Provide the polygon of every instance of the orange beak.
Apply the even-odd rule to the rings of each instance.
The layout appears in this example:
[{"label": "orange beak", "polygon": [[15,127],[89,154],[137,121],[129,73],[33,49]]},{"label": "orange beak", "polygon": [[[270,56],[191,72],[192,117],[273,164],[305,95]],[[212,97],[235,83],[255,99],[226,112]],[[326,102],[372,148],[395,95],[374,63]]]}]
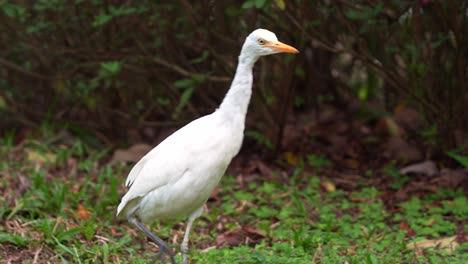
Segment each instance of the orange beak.
[{"label": "orange beak", "polygon": [[291,46],[278,41],[273,41],[266,43],[265,47],[266,46],[267,46],[279,52],[290,53],[299,53],[299,51],[295,48]]}]

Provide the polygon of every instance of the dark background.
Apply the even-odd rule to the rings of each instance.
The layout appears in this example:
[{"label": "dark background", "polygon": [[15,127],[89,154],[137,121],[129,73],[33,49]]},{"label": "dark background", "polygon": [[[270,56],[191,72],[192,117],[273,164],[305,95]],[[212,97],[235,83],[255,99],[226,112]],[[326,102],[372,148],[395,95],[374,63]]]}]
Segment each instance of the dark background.
[{"label": "dark background", "polygon": [[298,130],[305,125],[296,119],[302,114],[311,121],[324,104],[354,114],[345,118],[359,118],[372,125],[382,122],[385,127],[392,127],[394,116],[397,111],[411,112],[417,116],[417,124],[398,128],[405,131],[389,131],[393,135],[404,133],[406,137],[412,137],[430,155],[439,155],[445,151],[466,147],[467,118],[465,113],[468,98],[467,87],[468,30],[465,1],[246,1],[242,4],[237,1],[96,1],[22,1],[2,2],[0,32],[0,126],[2,134],[13,133],[18,143],[27,135],[38,134],[37,129],[63,130],[95,147],[125,145],[142,141],[154,143],[174,129],[201,115],[212,112],[221,101],[230,84],[242,42],[249,33],[257,28],[266,28],[276,33],[279,39],[298,48],[302,52],[296,56],[274,56],[263,59],[256,65],[254,94],[248,116],[247,137],[272,150],[281,149],[286,125],[290,120]]}]

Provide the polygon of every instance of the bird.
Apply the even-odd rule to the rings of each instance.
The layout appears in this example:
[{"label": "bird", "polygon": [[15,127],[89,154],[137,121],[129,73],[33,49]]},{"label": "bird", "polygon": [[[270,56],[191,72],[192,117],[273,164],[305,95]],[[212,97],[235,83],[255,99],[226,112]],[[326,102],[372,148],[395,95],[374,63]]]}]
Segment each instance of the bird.
[{"label": "bird", "polygon": [[175,254],[164,241],[149,231],[144,225],[159,220],[188,217],[185,233],[180,247],[183,264],[187,264],[189,249],[188,244],[190,232],[195,219],[202,215],[204,206],[210,195],[221,179],[231,161],[238,153],[242,145],[246,116],[252,92],[253,74],[253,68],[255,63],[260,57],[277,53],[299,53],[297,49],[279,41],[274,33],[265,29],[257,29],[248,35],[241,49],[235,74],[229,89],[219,107],[212,113],[192,121],[169,136],[145,155],[134,166],[128,174],[125,184],[128,189],[117,208],[117,217],[125,216],[129,222],[140,230],[160,248],[159,255],[162,261],[165,253],[173,264]]}]

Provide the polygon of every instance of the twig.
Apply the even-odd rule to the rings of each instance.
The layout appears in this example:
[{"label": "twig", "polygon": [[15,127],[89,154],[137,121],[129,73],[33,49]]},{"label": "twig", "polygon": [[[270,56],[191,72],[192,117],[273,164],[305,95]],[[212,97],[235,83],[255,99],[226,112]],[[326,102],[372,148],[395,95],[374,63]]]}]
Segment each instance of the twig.
[{"label": "twig", "polygon": [[36,251],[34,255],[33,263],[36,264],[34,263],[38,263],[38,258],[40,253],[41,253],[43,246],[42,244]]},{"label": "twig", "polygon": [[[151,60],[156,63],[165,67],[183,76],[188,77],[193,77],[191,76],[198,74],[196,73],[190,72],[180,67],[162,59],[154,57],[155,56],[150,56]],[[208,76],[207,75],[206,80],[214,82],[228,82],[232,79],[228,77],[212,76]],[[144,54],[148,54],[148,52],[147,51],[139,41],[135,41],[140,49]]]},{"label": "twig", "polygon": [[38,73],[28,71],[17,65],[3,58],[0,58],[0,64],[11,69],[28,76],[45,80],[49,80],[53,79],[53,77],[45,76]]},{"label": "twig", "polygon": [[[189,72],[178,66],[170,63],[162,59],[154,57],[151,57],[151,60],[156,63],[160,65],[164,66],[172,70],[177,73],[186,77],[190,77],[198,73],[195,73]],[[228,77],[212,76],[207,76],[206,80],[212,81],[215,82],[228,82],[232,79]]]}]

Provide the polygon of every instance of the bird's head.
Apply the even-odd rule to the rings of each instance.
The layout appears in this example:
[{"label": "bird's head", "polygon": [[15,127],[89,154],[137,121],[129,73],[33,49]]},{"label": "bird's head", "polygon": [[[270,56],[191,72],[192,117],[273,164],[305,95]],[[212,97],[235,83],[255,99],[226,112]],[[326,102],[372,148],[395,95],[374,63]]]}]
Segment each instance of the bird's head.
[{"label": "bird's head", "polygon": [[257,29],[250,34],[247,38],[243,46],[242,53],[250,55],[256,57],[264,56],[277,53],[298,53],[299,51],[293,47],[283,43],[279,41],[274,33],[270,31],[263,29]]}]

